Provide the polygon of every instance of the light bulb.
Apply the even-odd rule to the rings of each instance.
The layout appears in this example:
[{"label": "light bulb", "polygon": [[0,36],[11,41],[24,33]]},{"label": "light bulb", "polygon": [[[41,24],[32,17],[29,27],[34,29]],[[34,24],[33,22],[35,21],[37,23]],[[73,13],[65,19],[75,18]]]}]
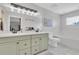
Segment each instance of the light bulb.
[{"label": "light bulb", "polygon": [[41,14],[37,12],[36,14],[35,12],[35,16],[37,16]]},{"label": "light bulb", "polygon": [[14,7],[11,6],[10,8],[13,13],[14,11]]},{"label": "light bulb", "polygon": [[38,14],[39,13],[34,13],[34,16],[37,16]]},{"label": "light bulb", "polygon": [[18,8],[14,8],[14,12],[18,12]]},{"label": "light bulb", "polygon": [[20,13],[21,13],[21,9],[19,8],[17,8],[17,12]]},{"label": "light bulb", "polygon": [[29,14],[31,17],[33,14],[33,12],[30,11]]},{"label": "light bulb", "polygon": [[33,16],[34,14],[34,12],[31,12],[30,15]]},{"label": "light bulb", "polygon": [[28,15],[30,15],[30,11],[29,10],[25,13]]},{"label": "light bulb", "polygon": [[25,14],[26,12],[26,10],[24,9],[22,9],[22,13]]}]

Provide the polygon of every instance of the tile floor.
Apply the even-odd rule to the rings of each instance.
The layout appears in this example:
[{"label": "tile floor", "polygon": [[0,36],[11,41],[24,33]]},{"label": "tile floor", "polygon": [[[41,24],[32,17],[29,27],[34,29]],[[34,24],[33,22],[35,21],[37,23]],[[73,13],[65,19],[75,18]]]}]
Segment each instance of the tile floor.
[{"label": "tile floor", "polygon": [[74,50],[67,47],[61,44],[59,44],[58,47],[54,47],[51,45],[48,46],[48,50],[43,52],[37,55],[79,55],[79,51]]}]

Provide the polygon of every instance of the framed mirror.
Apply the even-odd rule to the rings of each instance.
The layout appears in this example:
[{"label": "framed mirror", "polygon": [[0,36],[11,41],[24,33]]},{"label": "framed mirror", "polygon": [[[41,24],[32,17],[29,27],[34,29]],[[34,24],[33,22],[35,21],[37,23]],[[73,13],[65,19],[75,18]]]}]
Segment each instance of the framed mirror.
[{"label": "framed mirror", "polygon": [[4,10],[0,9],[0,31],[4,30],[3,29],[3,11]]},{"label": "framed mirror", "polygon": [[3,28],[3,22],[1,17],[0,19],[0,29],[2,32]]},{"label": "framed mirror", "polygon": [[15,17],[10,17],[10,31],[15,32],[22,30],[21,29],[21,18]]}]

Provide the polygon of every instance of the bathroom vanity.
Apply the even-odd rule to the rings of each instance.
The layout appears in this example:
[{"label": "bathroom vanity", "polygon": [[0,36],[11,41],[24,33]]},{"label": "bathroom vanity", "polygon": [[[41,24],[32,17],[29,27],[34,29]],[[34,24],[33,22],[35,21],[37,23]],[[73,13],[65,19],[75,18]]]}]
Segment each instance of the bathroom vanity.
[{"label": "bathroom vanity", "polygon": [[[18,12],[15,11],[17,10],[12,11],[8,8],[9,9],[5,8],[7,6],[4,6],[4,8],[2,7],[1,7],[2,9],[0,9],[0,55],[32,55],[37,54],[48,49],[48,38],[49,40],[48,35],[48,33],[44,32],[40,32],[43,26],[42,23],[42,16],[40,14],[36,16],[32,16],[18,13]],[[32,31],[34,32],[29,32],[28,34],[28,31]],[[29,30],[26,29],[29,28]],[[3,33],[6,32],[8,33]],[[19,32],[21,33],[18,33]]]},{"label": "bathroom vanity", "polygon": [[35,33],[37,32],[33,33],[24,33],[10,34],[0,34],[0,55],[34,55],[44,51],[48,49],[48,41],[49,37],[48,39],[48,33],[40,32]]}]

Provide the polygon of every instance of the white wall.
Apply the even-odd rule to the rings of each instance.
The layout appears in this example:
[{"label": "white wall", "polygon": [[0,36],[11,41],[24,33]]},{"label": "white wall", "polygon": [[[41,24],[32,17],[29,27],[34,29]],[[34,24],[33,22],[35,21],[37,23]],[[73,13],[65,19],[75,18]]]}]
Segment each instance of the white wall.
[{"label": "white wall", "polygon": [[75,11],[65,14],[61,16],[61,23],[62,21],[61,26],[62,31],[60,32],[62,32],[62,36],[69,39],[79,40],[79,27],[77,28],[73,26],[67,26],[66,23],[66,17],[68,17],[79,16],[79,10]]},{"label": "white wall", "polygon": [[60,33],[60,15],[57,14],[53,12],[48,10],[41,7],[39,7],[33,4],[33,5],[37,7],[37,8],[40,12],[41,13],[43,18],[46,17],[49,19],[53,20],[53,27],[44,27],[43,25],[43,31],[49,32],[50,34],[57,35]]}]

